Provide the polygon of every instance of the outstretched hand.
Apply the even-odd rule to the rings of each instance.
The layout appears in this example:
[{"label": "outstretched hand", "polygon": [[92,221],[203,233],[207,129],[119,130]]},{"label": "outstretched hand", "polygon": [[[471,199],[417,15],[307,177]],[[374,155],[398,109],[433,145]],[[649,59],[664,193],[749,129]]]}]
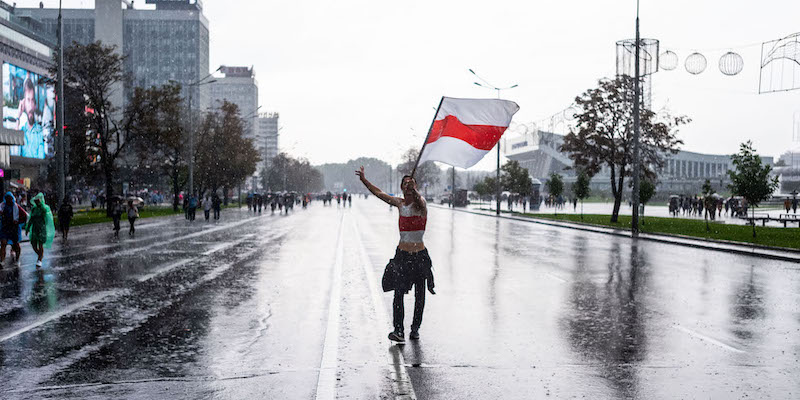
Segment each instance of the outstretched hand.
[{"label": "outstretched hand", "polygon": [[360,178],[358,179],[364,180],[365,178],[364,166],[361,166],[360,169],[355,171],[355,174]]}]

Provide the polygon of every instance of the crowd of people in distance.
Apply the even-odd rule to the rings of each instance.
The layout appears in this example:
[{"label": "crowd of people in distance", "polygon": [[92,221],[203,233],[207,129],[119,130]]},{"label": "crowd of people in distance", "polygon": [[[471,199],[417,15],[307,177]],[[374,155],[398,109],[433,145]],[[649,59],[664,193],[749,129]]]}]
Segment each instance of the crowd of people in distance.
[{"label": "crowd of people in distance", "polygon": [[270,192],[264,193],[252,192],[247,195],[246,201],[249,211],[260,214],[268,205],[272,214],[274,214],[277,208],[278,213],[283,213],[287,214],[294,209],[294,205],[302,205],[302,208],[306,208],[311,201],[311,194],[301,194],[293,191],[291,192]]},{"label": "crowd of people in distance", "polygon": [[352,194],[348,194],[347,192],[339,193],[335,194],[329,191],[325,193],[318,196],[323,202],[323,205],[332,205],[332,203],[335,199],[337,206],[346,205],[352,208]]}]

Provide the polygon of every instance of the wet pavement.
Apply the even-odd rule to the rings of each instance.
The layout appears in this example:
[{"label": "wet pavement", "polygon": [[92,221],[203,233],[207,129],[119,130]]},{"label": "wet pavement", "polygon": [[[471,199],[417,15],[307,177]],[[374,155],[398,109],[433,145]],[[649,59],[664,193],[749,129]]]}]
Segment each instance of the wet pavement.
[{"label": "wet pavement", "polygon": [[[428,295],[420,340],[393,347],[385,337],[391,328],[391,294],[380,292],[380,275],[397,242],[397,213],[373,198],[354,198],[352,208],[324,207],[318,203],[286,215],[226,210],[218,223],[173,218],[142,220],[135,236],[113,241],[109,225],[77,228],[67,245],[56,244],[46,254],[44,267],[36,271],[31,247],[25,242],[20,266],[0,269],[0,398],[18,399],[113,398],[148,399],[173,398],[247,399],[398,398],[411,394],[421,399],[637,398],[642,399],[705,398],[799,398],[800,272],[797,264],[503,219],[431,207],[425,239],[435,267],[437,295]],[[413,296],[406,296],[406,325],[410,323]]]}]

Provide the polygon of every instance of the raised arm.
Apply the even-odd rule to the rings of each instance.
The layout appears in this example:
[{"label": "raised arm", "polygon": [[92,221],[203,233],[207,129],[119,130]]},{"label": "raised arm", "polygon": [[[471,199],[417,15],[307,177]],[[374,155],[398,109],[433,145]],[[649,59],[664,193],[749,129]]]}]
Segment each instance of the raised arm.
[{"label": "raised arm", "polygon": [[399,198],[391,196],[382,191],[382,190],[375,186],[366,179],[363,166],[361,166],[360,169],[355,172],[361,181],[370,192],[378,198],[392,206],[400,207],[402,200]]}]

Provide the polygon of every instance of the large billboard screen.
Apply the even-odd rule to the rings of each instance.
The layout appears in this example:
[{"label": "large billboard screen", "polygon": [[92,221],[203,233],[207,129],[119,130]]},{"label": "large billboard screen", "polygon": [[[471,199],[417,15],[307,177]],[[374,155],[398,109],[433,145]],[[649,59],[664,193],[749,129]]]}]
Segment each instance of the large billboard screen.
[{"label": "large billboard screen", "polygon": [[44,159],[49,153],[48,145],[54,129],[55,113],[55,93],[53,85],[49,84],[48,80],[37,74],[8,63],[3,63],[2,68],[3,112],[3,128],[22,131],[24,135],[25,144],[21,146],[11,146],[10,155],[38,159]]}]

